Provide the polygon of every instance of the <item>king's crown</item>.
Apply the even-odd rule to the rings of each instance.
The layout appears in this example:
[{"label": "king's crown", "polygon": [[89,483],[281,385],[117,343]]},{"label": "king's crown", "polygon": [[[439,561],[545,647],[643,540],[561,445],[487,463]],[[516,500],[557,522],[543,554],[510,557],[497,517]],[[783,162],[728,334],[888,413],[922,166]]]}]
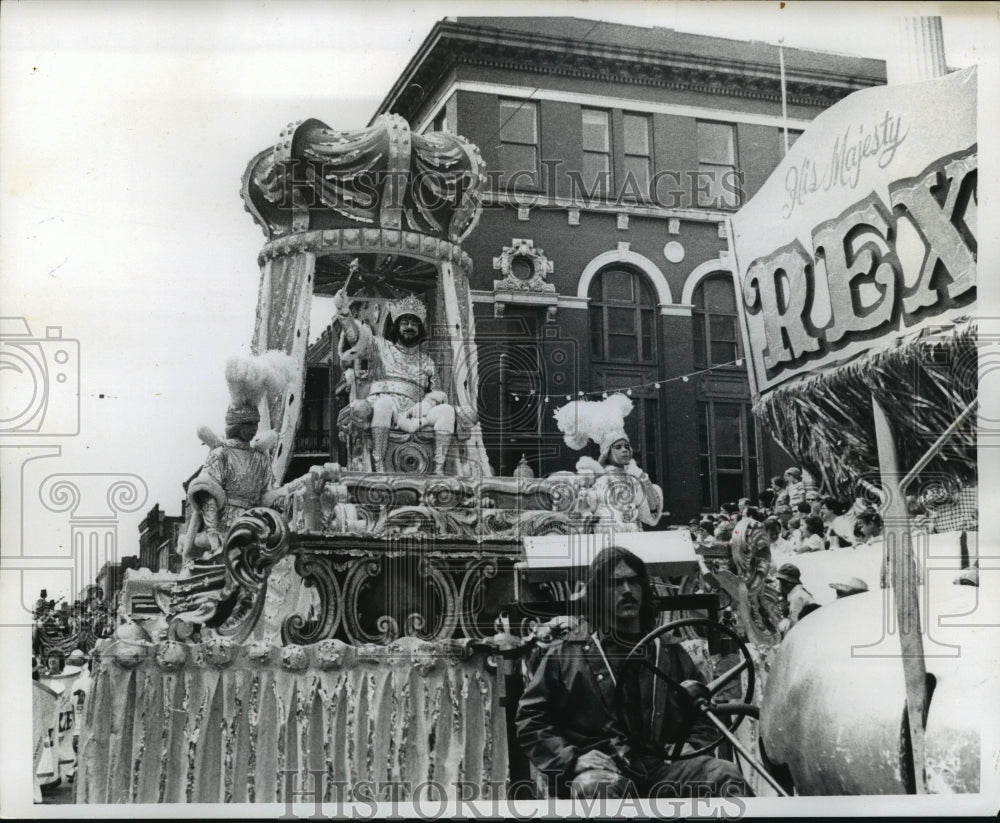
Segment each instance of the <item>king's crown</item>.
[{"label": "king's crown", "polygon": [[412,315],[418,318],[422,324],[426,325],[426,319],[427,311],[423,302],[414,295],[410,295],[402,299],[396,301],[391,304],[391,319],[394,322],[404,315]]}]

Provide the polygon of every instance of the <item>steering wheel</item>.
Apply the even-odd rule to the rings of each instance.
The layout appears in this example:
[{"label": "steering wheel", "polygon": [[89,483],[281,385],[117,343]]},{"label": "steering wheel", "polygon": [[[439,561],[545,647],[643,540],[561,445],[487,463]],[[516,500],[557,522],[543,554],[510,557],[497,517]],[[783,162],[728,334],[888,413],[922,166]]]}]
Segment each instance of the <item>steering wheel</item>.
[{"label": "steering wheel", "polygon": [[[736,730],[746,715],[759,716],[758,708],[752,705],[755,683],[755,674],[752,659],[746,645],[735,631],[722,623],[705,618],[696,617],[672,621],[653,630],[634,646],[622,665],[616,688],[618,719],[631,747],[645,754],[677,760],[699,756],[715,748],[726,735],[721,730],[717,738],[698,749],[684,753],[683,748],[696,719],[706,711],[731,716],[726,727],[730,734]],[[702,626],[719,631],[734,641],[743,659],[708,684],[694,679],[680,683],[661,669],[653,658],[655,651],[654,641],[667,633],[692,626]],[[644,668],[653,674],[654,687],[665,686],[676,696],[681,716],[670,729],[672,740],[663,740],[666,722],[655,739],[649,724],[649,713],[641,710],[639,671]],[[746,687],[741,702],[716,702],[715,696],[744,671],[748,672]]]}]

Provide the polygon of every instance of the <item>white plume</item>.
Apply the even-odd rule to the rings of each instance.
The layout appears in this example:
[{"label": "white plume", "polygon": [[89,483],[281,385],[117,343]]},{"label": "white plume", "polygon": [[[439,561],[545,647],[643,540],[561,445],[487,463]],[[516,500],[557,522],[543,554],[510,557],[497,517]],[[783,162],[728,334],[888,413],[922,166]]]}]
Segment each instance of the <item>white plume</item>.
[{"label": "white plume", "polygon": [[625,395],[618,393],[600,401],[579,400],[571,402],[554,411],[554,417],[567,445],[576,450],[586,447],[588,439],[600,444],[602,437],[607,433],[621,430],[624,425],[624,420],[633,409],[633,401]]},{"label": "white plume", "polygon": [[222,444],[222,439],[217,436],[208,426],[202,426],[197,429],[197,435],[200,441],[211,449],[211,448],[215,448]]},{"label": "white plume", "polygon": [[235,356],[227,361],[225,374],[232,400],[234,406],[256,406],[265,393],[273,395],[281,392],[294,379],[296,372],[296,364],[292,357],[278,350],[270,350],[259,356]]}]

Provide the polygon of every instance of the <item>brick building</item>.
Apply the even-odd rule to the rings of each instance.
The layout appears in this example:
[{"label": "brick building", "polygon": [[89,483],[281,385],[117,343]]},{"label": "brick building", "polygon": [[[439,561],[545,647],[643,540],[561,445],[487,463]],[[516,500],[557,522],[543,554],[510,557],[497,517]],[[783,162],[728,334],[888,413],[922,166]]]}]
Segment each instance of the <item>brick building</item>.
[{"label": "brick building", "polygon": [[110,561],[104,564],[96,575],[96,584],[103,593],[105,602],[117,606],[117,600],[123,584],[125,572],[130,569],[138,569],[140,565],[140,557],[132,555],[123,557],[120,561]]},{"label": "brick building", "polygon": [[[552,410],[580,391],[599,398],[604,391],[630,390],[636,407],[628,422],[637,460],[664,489],[673,524],[756,491],[790,459],[754,426],[737,318],[725,219],[756,192],[783,157],[785,148],[818,113],[853,91],[886,82],[884,61],[785,48],[784,53],[787,118],[783,118],[778,46],[569,18],[459,18],[439,22],[375,112],[403,115],[414,132],[452,131],[478,145],[489,172],[489,190],[480,223],[463,245],[474,261],[472,284],[479,358],[479,411],[491,464],[496,472],[510,475],[523,454],[537,476],[572,467],[578,455],[565,447],[552,418]],[[323,339],[313,346],[296,452],[311,463],[330,459],[329,377],[323,362],[330,343]]]},{"label": "brick building", "polygon": [[139,525],[139,552],[140,566],[154,571],[167,571],[176,572],[180,570],[180,558],[176,550],[179,533],[183,523],[183,514],[176,516],[168,516],[156,503]]}]

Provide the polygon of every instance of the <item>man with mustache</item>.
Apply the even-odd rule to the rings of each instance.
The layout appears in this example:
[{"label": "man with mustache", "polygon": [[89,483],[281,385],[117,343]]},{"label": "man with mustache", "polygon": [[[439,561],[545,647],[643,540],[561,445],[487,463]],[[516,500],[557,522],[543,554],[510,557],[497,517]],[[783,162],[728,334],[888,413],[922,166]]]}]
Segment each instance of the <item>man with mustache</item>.
[{"label": "man with mustache", "polygon": [[421,344],[425,338],[426,306],[413,295],[391,304],[387,320],[390,325],[384,337],[373,335],[369,327],[358,323],[350,311],[348,297],[343,289],[335,297],[336,318],[343,331],[341,362],[346,368],[360,358],[367,358],[372,364],[368,377],[372,380],[367,397],[352,404],[363,426],[370,431],[373,470],[384,473],[390,427],[411,433],[428,426],[433,426],[435,443],[434,468],[436,474],[443,474],[448,449],[454,437],[456,416],[454,408],[446,403],[447,397],[439,388],[434,362],[423,350]]},{"label": "man with mustache", "polygon": [[[547,777],[550,791],[557,795],[589,798],[634,796],[657,797],[749,795],[749,789],[735,764],[705,755],[672,762],[630,749],[617,715],[618,684],[626,657],[636,643],[655,627],[657,614],[645,562],[625,548],[611,547],[601,550],[592,563],[586,593],[589,634],[580,631],[553,645],[542,659],[525,689],[516,715],[517,739],[536,768]],[[648,724],[660,740],[680,741],[686,720],[675,692],[646,668],[629,665],[628,677],[638,676],[643,703],[626,707],[642,725]],[[686,680],[705,681],[682,645],[662,636],[646,647],[657,667],[678,684]],[[698,749],[719,737],[707,717],[696,717],[687,736],[687,745]]]}]

